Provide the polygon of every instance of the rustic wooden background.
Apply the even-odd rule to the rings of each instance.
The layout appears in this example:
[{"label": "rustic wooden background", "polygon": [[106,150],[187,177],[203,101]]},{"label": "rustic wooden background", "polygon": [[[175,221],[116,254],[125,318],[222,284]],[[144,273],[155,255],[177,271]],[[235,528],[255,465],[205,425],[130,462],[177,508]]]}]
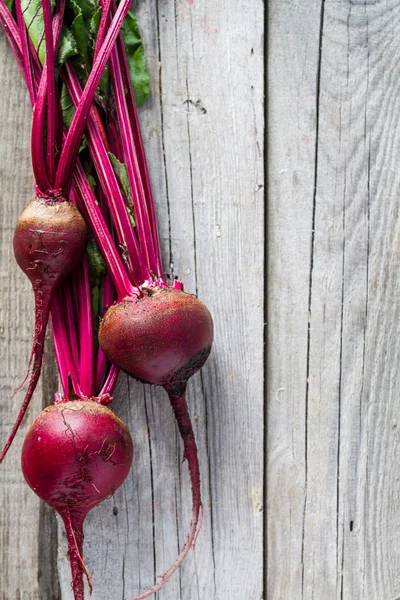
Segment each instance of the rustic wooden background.
[{"label": "rustic wooden background", "polygon": [[400,355],[400,222],[399,218],[400,156],[400,2],[396,1],[305,0],[295,1],[270,0],[268,20],[268,298],[268,343],[267,548],[267,600],[296,599],[397,600],[400,596],[400,462]]},{"label": "rustic wooden background", "polygon": [[[263,376],[264,270],[264,37],[264,9],[263,0],[141,0],[133,3],[143,34],[148,67],[152,78],[152,96],[140,113],[156,197],[165,265],[183,278],[187,290],[198,293],[215,318],[215,346],[205,369],[189,385],[189,400],[199,444],[205,514],[204,526],[195,551],[190,553],[181,570],[158,595],[158,600],[260,600],[263,596],[264,380]],[[128,600],[153,584],[155,577],[173,562],[190,522],[190,494],[186,464],[181,465],[182,450],[169,404],[162,391],[145,387],[121,375],[113,409],[129,424],[136,452],[133,470],[123,488],[90,514],[86,522],[86,563],[93,576],[93,600]],[[26,91],[3,34],[0,38],[0,348],[0,438],[3,444],[20,405],[22,393],[11,395],[24,376],[32,338],[33,305],[29,282],[17,268],[12,255],[12,235],[18,215],[34,193],[30,160],[30,132],[31,112]],[[0,600],[72,600],[64,534],[51,511],[43,506],[24,482],[19,465],[23,435],[43,406],[51,402],[57,386],[56,372],[49,357],[45,373],[22,429],[0,470]]]}]

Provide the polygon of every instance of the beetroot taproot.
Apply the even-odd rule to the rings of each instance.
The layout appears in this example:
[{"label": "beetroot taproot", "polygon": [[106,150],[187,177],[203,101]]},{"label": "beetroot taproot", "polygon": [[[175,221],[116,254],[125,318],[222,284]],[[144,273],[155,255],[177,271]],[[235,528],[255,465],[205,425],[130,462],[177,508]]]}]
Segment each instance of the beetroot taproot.
[{"label": "beetroot taproot", "polygon": [[142,287],[143,297],[129,297],[111,306],[106,313],[99,330],[99,343],[107,357],[114,363],[137,379],[145,382],[163,386],[167,389],[182,387],[192,375],[202,367],[210,353],[213,339],[213,324],[211,316],[206,306],[193,295],[167,287]]},{"label": "beetroot taproot", "polygon": [[125,425],[110,409],[95,401],[85,401],[63,401],[45,408],[28,431],[22,450],[22,468],[25,479],[34,492],[62,517],[66,531],[68,543],[68,552],[72,573],[72,584],[75,600],[83,600],[84,596],[83,574],[87,576],[90,585],[90,578],[83,561],[83,521],[90,510],[115,492],[125,479],[131,466],[133,454],[132,439]]}]

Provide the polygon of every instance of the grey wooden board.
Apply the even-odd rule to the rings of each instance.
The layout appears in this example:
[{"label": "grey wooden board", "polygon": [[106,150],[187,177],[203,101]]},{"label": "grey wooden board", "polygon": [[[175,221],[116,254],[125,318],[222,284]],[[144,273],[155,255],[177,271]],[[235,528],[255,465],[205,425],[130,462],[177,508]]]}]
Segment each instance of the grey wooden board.
[{"label": "grey wooden board", "polygon": [[[197,293],[212,312],[215,322],[215,346],[206,367],[190,382],[188,397],[199,446],[205,514],[203,529],[195,547],[180,570],[158,596],[158,600],[244,600],[261,600],[263,592],[263,305],[264,248],[263,111],[263,50],[264,8],[262,0],[249,0],[212,2],[144,0],[133,4],[143,33],[147,61],[152,80],[152,96],[140,113],[157,205],[165,269],[181,275],[187,291]],[[182,463],[182,447],[165,393],[137,383],[122,374],[113,405],[132,431],[135,450],[134,466],[125,485],[88,516],[85,529],[85,560],[94,580],[93,600],[129,599],[153,584],[156,575],[162,573],[174,560],[183,543],[190,520],[190,490],[186,463]],[[11,241],[15,219],[33,190],[29,158],[29,134],[30,114],[24,88],[2,35],[0,78],[0,103],[6,135],[1,145],[4,194],[2,254],[7,257],[2,294],[15,313],[7,312],[9,336],[16,336],[18,319],[23,332],[13,372],[5,374],[7,400],[23,375],[31,338],[31,299],[28,284],[12,262]],[[52,514],[40,512],[37,500],[22,480],[18,464],[22,436],[9,454],[7,477],[17,479],[15,495],[7,492],[7,481],[2,479],[2,494],[8,494],[1,507],[4,536],[1,550],[8,580],[0,586],[5,600],[21,597],[45,600],[71,600],[70,575],[62,527],[58,527],[58,572],[52,579],[45,550],[46,535],[55,551]],[[3,439],[17,411],[19,396],[13,402],[4,400],[1,408],[7,415],[2,423]],[[18,179],[20,168],[13,155],[23,153],[25,186],[21,191]],[[5,341],[0,349],[9,362],[18,346]],[[12,87],[21,107],[5,108]],[[13,301],[9,282],[15,280],[20,304]],[[27,425],[40,410],[40,398],[31,409]],[[11,526],[25,524],[18,539]],[[17,492],[26,503],[15,502]],[[25,556],[23,576],[19,564]],[[22,510],[31,502],[29,515]],[[11,547],[6,536],[14,535]],[[42,577],[38,593],[38,571]],[[23,133],[14,131],[16,122]],[[49,390],[43,390],[48,401]]]},{"label": "grey wooden board", "polygon": [[269,1],[268,110],[269,135],[268,268],[268,351],[267,546],[268,550],[267,599],[335,599],[394,600],[400,596],[399,491],[399,323],[399,127],[400,106],[398,100],[400,29],[400,6],[398,2],[353,2],[346,0]]}]

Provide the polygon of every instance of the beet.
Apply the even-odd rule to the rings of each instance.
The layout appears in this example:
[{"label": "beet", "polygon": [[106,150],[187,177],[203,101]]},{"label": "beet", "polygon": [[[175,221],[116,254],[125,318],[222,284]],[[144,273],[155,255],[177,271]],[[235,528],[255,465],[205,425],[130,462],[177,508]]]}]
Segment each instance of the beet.
[{"label": "beet", "polygon": [[101,323],[99,331],[99,344],[109,360],[140,381],[163,386],[169,397],[184,445],[184,457],[188,462],[191,477],[192,495],[192,517],[189,531],[184,545],[176,561],[161,577],[160,581],[152,588],[133,600],[143,600],[161,589],[179,566],[195,542],[201,523],[202,510],[200,476],[197,448],[186,400],[186,389],[188,379],[201,368],[209,356],[213,339],[213,320],[206,306],[194,296],[173,288],[163,287],[142,287],[142,297],[129,296],[122,301],[116,303],[108,309]]},{"label": "beet", "polygon": [[28,277],[32,285],[35,299],[35,323],[33,347],[31,352],[30,365],[33,359],[32,368],[25,397],[18,416],[8,440],[0,456],[0,462],[4,459],[21,423],[40,377],[43,355],[46,328],[54,295],[61,283],[80,263],[85,253],[88,239],[88,231],[84,220],[74,205],[62,198],[55,200],[35,199],[25,209],[18,220],[14,236],[14,252],[17,263]]},{"label": "beet", "polygon": [[54,292],[54,288],[78,266],[86,249],[88,238],[88,230],[83,218],[75,206],[71,203],[62,199],[55,200],[35,199],[23,211],[18,220],[14,236],[14,253],[17,263],[28,277],[32,284],[34,292],[40,290],[48,294]]},{"label": "beet", "polygon": [[161,385],[167,389],[173,388],[177,392],[182,392],[188,379],[203,366],[210,352],[213,339],[213,324],[211,316],[206,306],[193,295],[171,288],[150,287],[142,289],[144,296],[135,298],[131,296],[111,306],[106,313],[99,330],[99,343],[107,357],[119,367],[143,382]]},{"label": "beet", "polygon": [[133,454],[132,439],[125,425],[110,409],[95,401],[85,401],[64,401],[44,409],[27,433],[22,451],[22,468],[25,479],[36,494],[57,511],[64,521],[68,543],[68,552],[73,577],[72,584],[75,600],[84,600],[83,574],[87,575],[90,586],[90,578],[83,561],[83,521],[90,510],[115,492],[125,479],[131,466]]}]

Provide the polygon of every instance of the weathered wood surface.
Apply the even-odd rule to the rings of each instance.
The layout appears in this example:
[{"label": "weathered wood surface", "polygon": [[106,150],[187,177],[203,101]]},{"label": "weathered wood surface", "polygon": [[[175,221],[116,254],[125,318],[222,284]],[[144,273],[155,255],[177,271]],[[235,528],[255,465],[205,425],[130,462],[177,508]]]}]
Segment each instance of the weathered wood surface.
[{"label": "weathered wood surface", "polygon": [[[215,347],[205,369],[189,383],[189,401],[199,445],[205,513],[204,526],[196,547],[174,578],[158,596],[158,600],[261,600],[263,593],[263,269],[264,243],[263,220],[263,48],[264,8],[262,0],[181,1],[144,0],[133,3],[143,32],[148,66],[152,77],[152,97],[140,112],[157,203],[165,268],[180,274],[188,291],[197,292],[215,318]],[[132,431],[136,455],[132,472],[123,488],[89,515],[86,525],[86,561],[94,581],[93,600],[129,599],[153,584],[155,577],[171,564],[183,543],[190,519],[190,493],[186,463],[182,464],[182,448],[165,394],[121,376],[113,407]],[[11,241],[15,220],[33,191],[29,155],[30,111],[26,92],[3,35],[0,39],[0,120],[2,124],[0,196],[1,204],[1,343],[2,371],[1,435],[4,441],[22,396],[10,397],[23,376],[31,342],[32,302],[28,283],[12,261]],[[63,532],[24,483],[18,464],[23,431],[0,469],[1,565],[0,600],[71,600],[70,575]],[[54,376],[48,375],[45,389],[39,389],[26,422],[26,428],[40,410],[41,394],[50,402]],[[58,549],[58,569],[49,564],[55,557]]]},{"label": "weathered wood surface", "polygon": [[305,599],[396,600],[400,595],[399,427],[399,261],[400,257],[399,184],[399,90],[400,4],[396,1],[304,0],[296,2],[269,1],[268,94],[269,99],[268,304],[268,394],[267,529],[268,541],[267,600]]}]

